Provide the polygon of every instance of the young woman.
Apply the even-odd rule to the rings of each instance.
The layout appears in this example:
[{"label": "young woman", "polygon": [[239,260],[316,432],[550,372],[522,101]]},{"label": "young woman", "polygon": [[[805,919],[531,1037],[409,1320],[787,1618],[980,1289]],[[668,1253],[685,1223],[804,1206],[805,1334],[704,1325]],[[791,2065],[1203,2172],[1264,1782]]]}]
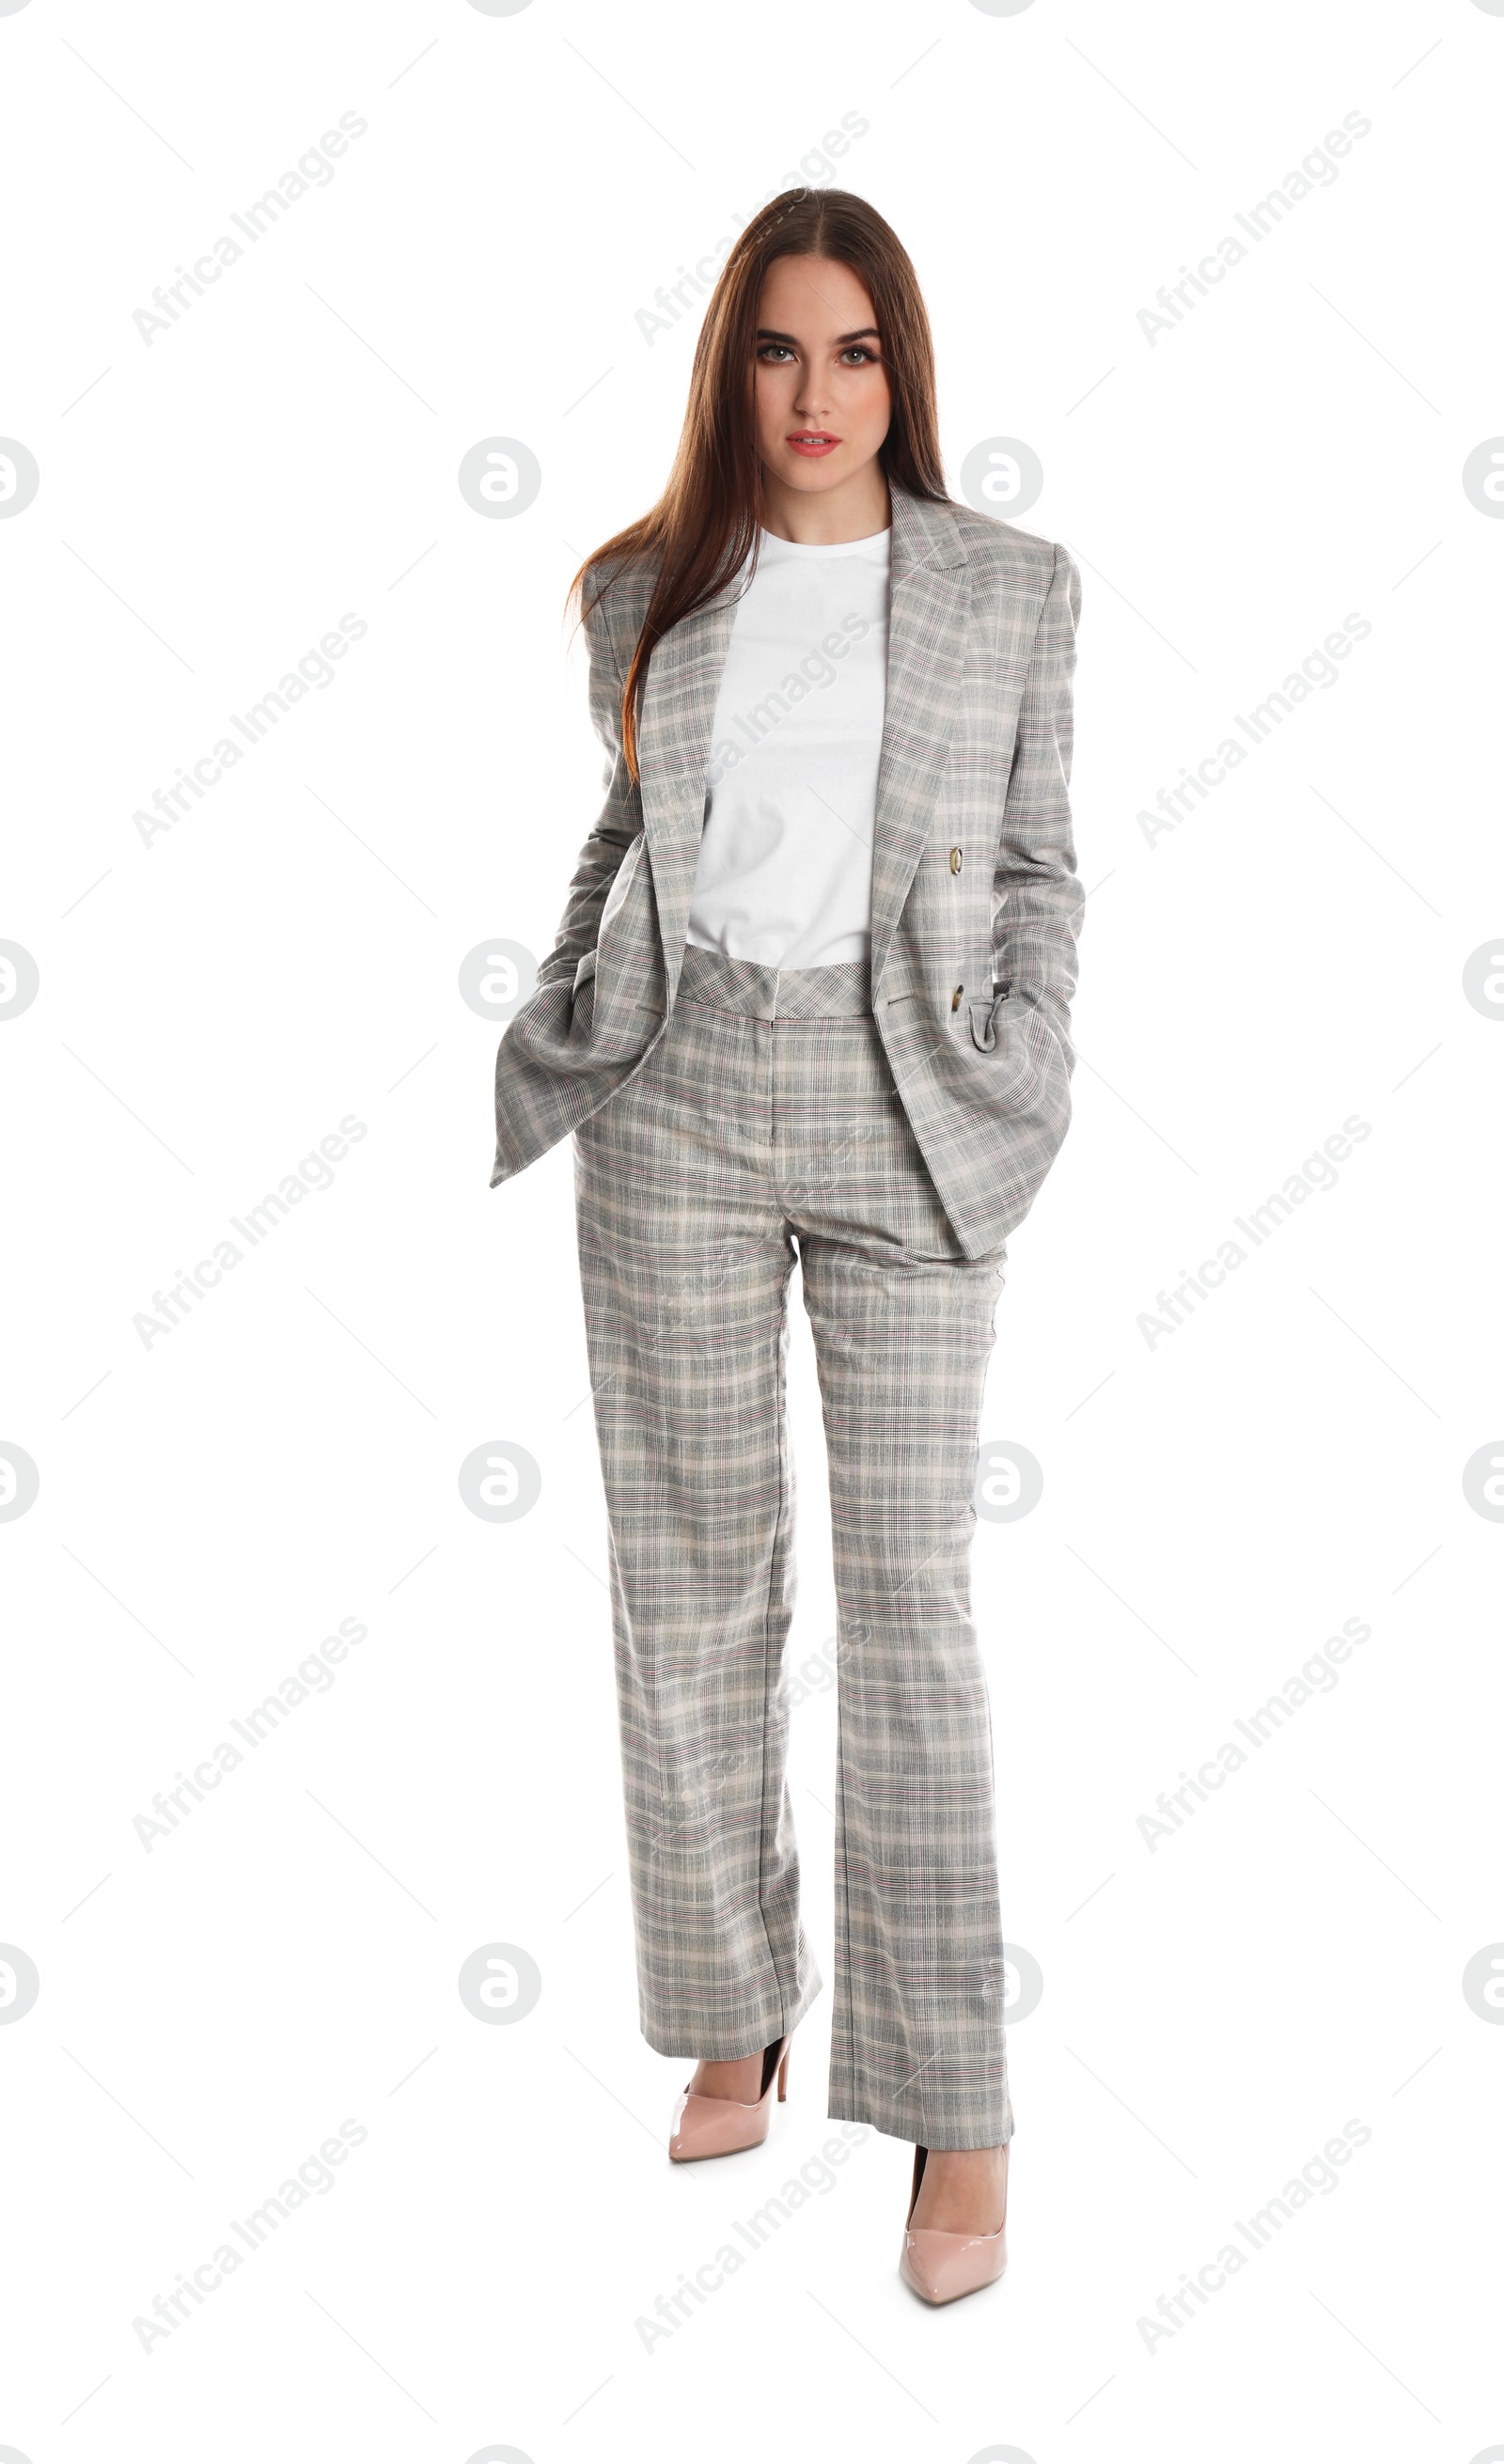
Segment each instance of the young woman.
[{"label": "young woman", "polygon": [[912,265],[888,225],[855,194],[796,189],[774,200],[742,233],[705,313],[678,458],[659,505],[601,548],[578,576],[607,788],[555,943],[497,1055],[495,1185],[573,1132],[587,1342],[605,1492],[642,2026],[655,2050],[698,2063],[677,2106],[668,2153],[679,2161],[729,2152],[765,2138],[794,2034],[822,1983],[798,1920],[798,1865],[785,1772],[794,1498],[784,1403],[788,1285],[796,1255],[816,1345],[828,1449],[839,1615],[836,1928],[829,2110],[916,2145],[902,2272],[932,2302],[976,2289],[1002,2273],[1010,2135],[989,1702],[969,1603],[978,1420],[1008,1235],[1026,1214],[1067,1129],[1079,913],[1068,796],[1079,575],[1063,549],[948,500],[942,481],[930,332]]}]

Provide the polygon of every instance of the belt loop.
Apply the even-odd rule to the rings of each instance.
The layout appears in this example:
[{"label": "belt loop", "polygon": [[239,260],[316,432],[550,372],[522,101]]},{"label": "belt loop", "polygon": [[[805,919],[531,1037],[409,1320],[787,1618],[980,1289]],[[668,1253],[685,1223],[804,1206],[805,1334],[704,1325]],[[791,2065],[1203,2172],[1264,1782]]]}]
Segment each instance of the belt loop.
[{"label": "belt loop", "polygon": [[777,1015],[778,995],[781,971],[777,968],[772,969],[773,977],[773,1004],[770,1016],[770,1023],[775,1022]]}]

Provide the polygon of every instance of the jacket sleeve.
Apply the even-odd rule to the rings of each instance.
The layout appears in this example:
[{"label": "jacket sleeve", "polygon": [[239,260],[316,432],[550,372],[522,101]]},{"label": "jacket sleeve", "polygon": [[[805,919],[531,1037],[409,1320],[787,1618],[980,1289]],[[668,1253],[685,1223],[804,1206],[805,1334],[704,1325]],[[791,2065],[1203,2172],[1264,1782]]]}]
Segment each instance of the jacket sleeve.
[{"label": "jacket sleeve", "polygon": [[1069,794],[1074,737],[1073,683],[1081,592],[1079,571],[1065,548],[1056,546],[1054,570],[1035,633],[1019,715],[994,873],[993,981],[1000,989],[1037,1007],[1059,1040],[1069,1068],[1076,1059],[1069,1036],[1070,1004],[1077,983],[1076,943],[1086,899],[1077,875]]},{"label": "jacket sleeve", "polygon": [[580,852],[554,948],[537,967],[537,986],[573,979],[580,957],[597,944],[602,908],[624,855],[643,828],[641,791],[628,771],[621,743],[621,707],[623,680],[614,653],[605,605],[590,606],[599,578],[593,570],[584,577],[586,613],[582,625],[589,655],[589,703],[591,718],[605,756],[602,778],[604,803]]}]

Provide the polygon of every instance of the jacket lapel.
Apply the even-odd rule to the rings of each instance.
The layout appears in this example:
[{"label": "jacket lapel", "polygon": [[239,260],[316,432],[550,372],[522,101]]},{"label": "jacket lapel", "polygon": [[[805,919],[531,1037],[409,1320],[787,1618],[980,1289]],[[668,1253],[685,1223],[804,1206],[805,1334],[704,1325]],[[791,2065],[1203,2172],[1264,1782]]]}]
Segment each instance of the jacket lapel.
[{"label": "jacket lapel", "polygon": [[926,503],[895,486],[891,491],[893,532],[885,714],[877,793],[871,926],[871,990],[875,999],[896,925],[927,837],[949,742],[965,665],[970,586],[964,544],[949,506]]},{"label": "jacket lapel", "polygon": [[643,820],[662,938],[669,1010],[676,997],[705,812],[707,777],[715,707],[734,620],[737,584],[734,580],[719,596],[671,628],[651,653],[640,716],[639,757]]},{"label": "jacket lapel", "polygon": [[[969,592],[965,550],[948,506],[926,504],[895,485],[891,490],[893,538],[885,712],[878,787],[874,850],[871,959],[873,994],[928,831],[963,672]],[[640,754],[644,833],[651,862],[670,1008],[676,996],[703,825],[713,717],[734,621],[738,583],[734,579],[720,595],[669,630],[651,656],[642,710]]]}]

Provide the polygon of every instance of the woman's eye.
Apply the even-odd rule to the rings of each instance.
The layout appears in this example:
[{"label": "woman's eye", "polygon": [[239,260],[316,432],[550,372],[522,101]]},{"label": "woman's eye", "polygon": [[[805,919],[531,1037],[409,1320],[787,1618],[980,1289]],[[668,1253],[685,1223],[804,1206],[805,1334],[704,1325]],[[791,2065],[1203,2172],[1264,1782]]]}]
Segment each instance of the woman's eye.
[{"label": "woman's eye", "polygon": [[758,358],[770,358],[775,356],[785,359],[793,357],[787,346],[772,343],[759,346]]},{"label": "woman's eye", "polygon": [[866,345],[849,345],[842,357],[848,363],[876,363],[876,356]]}]

